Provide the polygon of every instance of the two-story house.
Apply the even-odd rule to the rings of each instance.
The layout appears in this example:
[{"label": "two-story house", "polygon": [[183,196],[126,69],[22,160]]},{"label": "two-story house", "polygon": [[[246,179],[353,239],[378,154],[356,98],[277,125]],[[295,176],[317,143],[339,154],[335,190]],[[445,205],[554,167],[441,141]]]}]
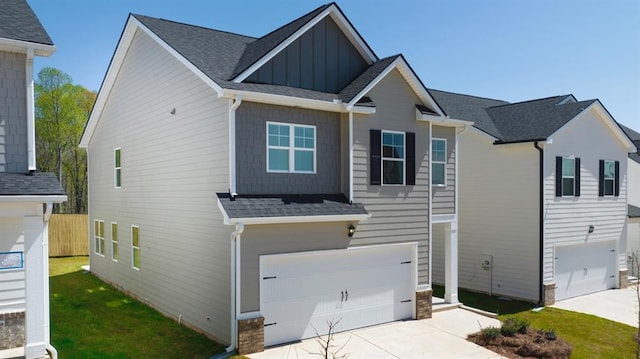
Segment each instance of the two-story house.
[{"label": "two-story house", "polygon": [[627,267],[625,230],[627,211],[627,154],[637,149],[598,100],[578,101],[571,94],[517,103],[513,103],[435,90],[429,90],[436,101],[449,115],[474,122],[474,126],[460,137],[460,151],[465,155],[460,159],[459,286],[482,292],[519,298],[549,304],[558,300],[607,289],[626,286]]},{"label": "two-story house", "polygon": [[265,346],[314,336],[327,330],[326,320],[339,321],[338,331],[408,318],[431,317],[431,231],[437,229],[447,247],[447,302],[457,302],[457,135],[471,123],[448,118],[401,54],[379,59],[337,5],[330,2],[260,38],[256,38],[140,15],[129,16],[80,143],[88,152],[91,271],[170,316],[245,353],[259,351]]},{"label": "two-story house", "polygon": [[628,180],[627,201],[628,205],[627,234],[627,248],[628,274],[637,280],[640,274],[638,270],[638,263],[633,262],[633,255],[640,256],[640,134],[632,129],[621,124],[621,127],[627,135],[634,143],[638,152],[628,154],[628,166],[627,170]]},{"label": "two-story house", "polygon": [[47,350],[56,353],[49,343],[48,222],[54,202],[59,204],[67,199],[55,175],[36,172],[33,62],[35,56],[49,56],[56,50],[49,36],[25,0],[1,0],[0,5],[0,357],[44,358]]}]

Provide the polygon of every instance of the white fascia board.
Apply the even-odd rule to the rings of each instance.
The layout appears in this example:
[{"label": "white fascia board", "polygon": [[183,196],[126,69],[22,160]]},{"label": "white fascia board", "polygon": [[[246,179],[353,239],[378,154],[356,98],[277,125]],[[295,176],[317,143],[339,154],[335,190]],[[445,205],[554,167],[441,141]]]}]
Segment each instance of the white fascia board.
[{"label": "white fascia board", "polygon": [[27,53],[27,49],[32,48],[37,56],[47,57],[51,55],[56,51],[56,47],[52,45],[41,44],[32,42],[3,38],[0,37],[0,49],[4,49],[10,52]]},{"label": "white fascia board", "polygon": [[474,122],[449,118],[448,116],[440,116],[425,114],[421,113],[420,111],[416,109],[416,120],[419,121],[431,122],[435,125],[446,127],[460,127],[473,126]]},{"label": "white fascia board", "polygon": [[243,81],[270,60],[314,26],[328,15],[332,17],[338,26],[352,43],[370,65],[377,60],[377,58],[349,23],[342,15],[334,3],[311,20],[288,38],[283,41],[277,46],[264,56],[253,64],[232,80],[234,82],[239,83]]},{"label": "white fascia board", "polygon": [[432,223],[452,223],[457,222],[457,214],[443,214],[441,215],[433,215],[432,218]]},{"label": "white fascia board", "polygon": [[17,195],[15,196],[0,196],[0,203],[61,203],[67,201],[67,195],[49,195],[51,196],[43,195]]},{"label": "white fascia board", "polygon": [[219,209],[223,216],[223,224],[227,225],[231,225],[229,217],[221,202],[219,198],[217,198],[217,205]]},{"label": "white fascia board", "polygon": [[589,111],[594,110],[599,116],[607,127],[613,132],[617,139],[621,142],[628,152],[635,152],[638,150],[635,145],[623,131],[600,102],[601,101],[597,100],[550,135],[547,140],[548,143],[553,143],[553,136],[560,131],[569,126],[575,121],[586,115]]},{"label": "white fascia board", "polygon": [[263,217],[241,218],[233,218],[229,220],[229,223],[224,223],[227,224],[234,225],[238,223],[242,223],[246,225],[267,224],[305,223],[332,222],[363,221],[368,219],[372,216],[369,214],[360,214],[358,215],[333,215],[311,216],[298,216],[276,217]]},{"label": "white fascia board", "polygon": [[190,70],[205,83],[211,87],[220,97],[222,93],[222,88],[216,83],[149,29],[145,26],[132,15],[130,15],[120,40],[117,46],[114,54],[97,97],[95,104],[88,121],[79,145],[82,148],[87,148],[98,121],[106,103],[132,41],[138,28]]}]

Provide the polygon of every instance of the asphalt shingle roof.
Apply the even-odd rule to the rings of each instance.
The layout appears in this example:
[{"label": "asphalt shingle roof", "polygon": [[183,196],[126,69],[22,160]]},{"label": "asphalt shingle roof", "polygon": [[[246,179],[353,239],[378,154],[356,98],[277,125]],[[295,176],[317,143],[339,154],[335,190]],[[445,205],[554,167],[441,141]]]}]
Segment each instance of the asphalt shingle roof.
[{"label": "asphalt shingle roof", "polygon": [[53,42],[31,8],[25,0],[0,0],[0,38],[4,38],[48,45],[53,45]]},{"label": "asphalt shingle roof", "polygon": [[217,193],[218,198],[229,218],[253,218],[276,217],[314,216],[339,215],[366,215],[368,213],[362,204],[349,204],[347,198],[342,194],[321,194],[299,195],[238,195],[233,201],[229,193]]},{"label": "asphalt shingle roof", "polygon": [[[430,89],[429,91],[441,107],[453,118],[475,122],[473,126],[496,138],[501,142],[515,142],[541,140],[547,138],[597,100],[591,100],[576,102],[572,95],[564,95],[516,103],[509,103],[505,101],[484,98]],[[573,101],[563,101],[569,99]]]},{"label": "asphalt shingle roof", "polygon": [[628,217],[631,218],[636,218],[640,217],[640,208],[632,205],[628,204]]},{"label": "asphalt shingle roof", "polygon": [[629,154],[629,158],[639,163],[640,163],[640,133],[637,132],[628,127],[625,126],[621,124],[619,124],[622,129],[631,140],[634,144],[638,150],[637,152]]},{"label": "asphalt shingle roof", "polygon": [[349,84],[342,89],[339,94],[340,98],[343,102],[349,102],[363,90],[394,61],[402,55],[395,55],[381,59],[367,68],[363,73],[358,76]]},{"label": "asphalt shingle roof", "polygon": [[38,196],[55,195],[66,195],[55,175],[51,173],[36,173],[32,174],[10,173],[0,173],[0,196],[36,195]]}]

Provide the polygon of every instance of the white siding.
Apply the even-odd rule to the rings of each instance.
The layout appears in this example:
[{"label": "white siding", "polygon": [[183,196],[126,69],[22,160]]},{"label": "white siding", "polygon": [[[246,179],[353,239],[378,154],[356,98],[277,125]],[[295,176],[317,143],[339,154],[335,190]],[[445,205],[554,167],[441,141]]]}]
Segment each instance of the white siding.
[{"label": "white siding", "polygon": [[[640,218],[627,218],[627,254],[628,262],[627,267],[629,274],[637,277],[639,274],[637,268],[633,267],[629,257],[632,253],[636,253],[640,254]],[[628,158],[628,180],[627,203],[640,208],[640,163]]]},{"label": "white siding", "polygon": [[628,190],[627,197],[628,203],[637,207],[640,207],[640,163],[637,162],[631,159],[627,159],[628,167]]},{"label": "white siding", "polygon": [[[218,100],[215,93],[191,72],[146,35],[138,30],[129,49],[89,145],[89,233],[92,238],[94,219],[105,220],[105,257],[95,255],[91,239],[91,268],[94,273],[147,302],[173,318],[182,315],[184,321],[223,341],[230,341],[230,227],[222,225],[222,217],[216,204],[216,192],[228,192],[228,100]],[[132,269],[131,225],[139,226],[141,260],[140,271]],[[114,189],[114,149],[120,147],[122,155],[122,189]],[[118,222],[119,262],[111,261],[111,222]]]},{"label": "white siding", "polygon": [[[350,245],[378,244],[400,242],[418,242],[418,284],[428,284],[428,214],[429,179],[428,156],[430,148],[428,123],[416,121],[415,107],[420,101],[397,70],[393,70],[367,94],[376,104],[376,113],[371,115],[354,115],[354,185],[354,202],[363,203],[373,217],[360,223]],[[369,166],[370,129],[410,132],[416,132],[416,186],[370,186]]]},{"label": "white siding", "polygon": [[[575,244],[598,241],[615,240],[618,245],[618,256],[619,268],[626,268],[626,238],[623,238],[627,209],[626,198],[627,170],[627,151],[601,119],[597,110],[593,108],[589,111],[581,114],[552,136],[552,144],[545,145],[545,166],[544,170],[545,210],[544,283],[553,283],[554,245],[559,244]],[[555,156],[573,156],[581,158],[581,197],[555,197]],[[598,197],[599,159],[620,161],[620,197]],[[596,228],[592,234],[588,234],[588,229],[591,224]]]},{"label": "white siding", "polygon": [[640,218],[629,218],[627,224],[627,264],[628,274],[637,277],[639,276],[637,265],[632,262],[632,254],[640,255]]},{"label": "white siding", "polygon": [[445,166],[446,186],[442,187],[438,186],[432,186],[432,212],[434,215],[445,214],[456,214],[455,203],[455,145],[455,141],[456,139],[455,132],[457,128],[437,126],[433,125],[432,128],[432,137],[435,138],[446,139],[447,147],[446,155],[447,160]]},{"label": "white siding", "polygon": [[[538,300],[539,265],[539,153],[532,143],[501,145],[493,145],[493,141],[477,130],[473,129],[459,136],[459,170],[460,174],[459,181],[460,192],[459,203],[459,287],[532,300]],[[482,269],[481,260],[488,255],[493,257],[493,270]],[[444,255],[434,251],[434,257]]]}]

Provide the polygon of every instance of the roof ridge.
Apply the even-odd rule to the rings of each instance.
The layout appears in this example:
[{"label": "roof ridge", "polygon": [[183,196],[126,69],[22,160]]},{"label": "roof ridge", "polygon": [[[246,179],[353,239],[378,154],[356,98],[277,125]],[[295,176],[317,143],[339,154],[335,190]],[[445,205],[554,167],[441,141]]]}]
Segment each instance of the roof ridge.
[{"label": "roof ridge", "polygon": [[535,102],[549,100],[555,98],[565,98],[568,96],[573,96],[570,94],[566,95],[563,95],[551,96],[543,98],[527,100],[518,102],[510,103],[488,107],[487,109],[502,107],[509,106],[527,104]]},{"label": "roof ridge", "polygon": [[486,100],[497,101],[506,102],[507,104],[511,104],[508,101],[504,100],[486,97],[473,95],[466,94],[455,92],[442,90],[431,88],[427,88],[428,91],[436,91],[449,94],[474,98]]},{"label": "roof ridge", "polygon": [[325,9],[332,5],[335,5],[335,2],[331,2],[333,3],[328,3],[320,6],[316,8],[313,10],[309,11],[302,15],[283,25],[256,39],[257,40],[259,40],[265,38],[283,28],[290,25],[306,16],[307,16],[321,9]]},{"label": "roof ridge", "polygon": [[229,31],[217,29],[209,27],[198,25],[191,24],[173,20],[162,18],[151,16],[140,14],[131,13],[128,15],[135,17],[135,18],[139,17],[143,17],[162,21],[184,26],[203,29],[206,30],[229,34],[231,35],[240,36],[251,39],[257,40],[259,38],[253,37],[255,36],[246,35]]}]

